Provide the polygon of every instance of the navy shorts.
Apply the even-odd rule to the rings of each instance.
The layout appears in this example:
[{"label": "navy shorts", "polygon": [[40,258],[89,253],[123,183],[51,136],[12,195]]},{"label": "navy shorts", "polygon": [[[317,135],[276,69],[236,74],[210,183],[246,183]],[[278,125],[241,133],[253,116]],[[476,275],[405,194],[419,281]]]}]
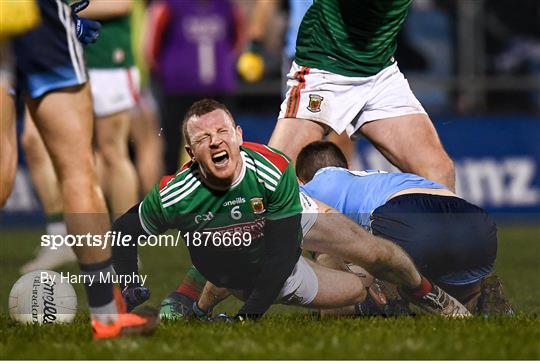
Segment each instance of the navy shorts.
[{"label": "navy shorts", "polygon": [[460,198],[454,197],[423,194],[410,194],[396,197],[374,210],[371,216],[372,234],[391,240],[400,246],[410,255],[422,274],[435,281],[453,285],[463,285],[476,282],[491,273],[497,252],[497,242],[496,225],[484,210]]},{"label": "navy shorts", "polygon": [[84,60],[84,56],[82,47],[76,36],[70,7],[61,0],[38,0],[42,22],[38,27],[13,40],[13,47],[16,61],[18,89],[32,98],[38,98],[51,91],[63,88],[84,84],[87,80],[87,75]]}]

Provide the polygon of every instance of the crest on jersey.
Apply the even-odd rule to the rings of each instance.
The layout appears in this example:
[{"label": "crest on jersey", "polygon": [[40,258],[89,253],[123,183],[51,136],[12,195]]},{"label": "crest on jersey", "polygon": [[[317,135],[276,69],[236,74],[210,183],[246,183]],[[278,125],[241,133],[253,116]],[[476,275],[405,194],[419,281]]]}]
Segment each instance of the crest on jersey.
[{"label": "crest on jersey", "polygon": [[321,96],[314,94],[310,94],[309,97],[309,102],[307,108],[310,111],[316,113],[321,111],[321,104],[324,98]]},{"label": "crest on jersey", "polygon": [[263,202],[263,198],[260,197],[250,198],[252,208],[255,215],[256,214],[260,214],[265,212],[266,210]]}]

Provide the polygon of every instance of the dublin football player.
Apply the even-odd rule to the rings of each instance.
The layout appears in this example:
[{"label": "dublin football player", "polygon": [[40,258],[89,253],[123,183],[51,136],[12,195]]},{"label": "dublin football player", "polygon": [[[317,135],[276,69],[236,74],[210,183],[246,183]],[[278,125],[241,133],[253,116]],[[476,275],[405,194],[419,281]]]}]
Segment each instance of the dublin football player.
[{"label": "dublin football player", "polygon": [[301,186],[301,191],[335,208],[375,235],[381,236],[398,244],[411,256],[422,273],[466,305],[469,311],[484,314],[511,314],[513,310],[504,294],[500,280],[492,272],[497,250],[496,226],[484,210],[458,197],[443,185],[410,173],[388,173],[380,171],[349,171],[346,158],[337,146],[330,142],[320,141],[309,144],[301,150],[297,159],[296,169],[298,177],[305,184]]},{"label": "dublin football player", "polygon": [[[107,208],[98,184],[92,151],[92,134],[93,126],[92,103],[83,56],[82,44],[95,42],[100,27],[99,23],[75,15],[89,4],[89,0],[77,1],[70,7],[66,1],[38,0],[37,4],[40,10],[42,22],[38,27],[14,39],[13,46],[17,69],[17,87],[25,98],[25,102],[52,160],[61,188],[64,213],[68,233],[75,235],[104,235],[109,229],[110,225],[107,215]],[[159,319],[152,314],[145,316],[123,313],[120,294],[115,294],[113,284],[109,281],[100,281],[93,284],[85,284],[90,312],[93,335],[95,339],[111,338],[123,335],[152,332],[156,327]],[[92,246],[79,246],[74,249],[80,266],[81,274],[89,277],[112,271],[111,249]]]},{"label": "dublin football player", "polygon": [[[187,150],[192,160],[175,175],[166,177],[137,205],[115,222],[114,230],[133,236],[133,242],[141,235],[159,234],[173,228],[182,232],[193,263],[202,276],[217,287],[243,291],[245,303],[238,313],[239,317],[257,318],[263,315],[272,303],[280,301],[315,307],[333,307],[350,305],[351,300],[359,302],[366,296],[360,278],[351,281],[353,274],[343,272],[338,276],[335,271],[314,266],[300,257],[302,236],[305,235],[304,247],[311,250],[332,254],[357,263],[372,273],[397,284],[415,298],[415,302],[430,312],[452,316],[469,314],[462,305],[420,275],[407,255],[395,244],[370,235],[340,213],[327,213],[325,218],[319,217],[314,202],[305,197],[301,205],[297,181],[292,164],[282,153],[259,144],[243,143],[241,130],[225,106],[213,100],[203,100],[193,104],[184,119],[183,127],[187,143]],[[137,271],[137,244],[113,247],[114,269],[120,274],[131,274]],[[129,302],[133,296],[128,291],[137,291],[137,286],[127,286],[125,295]],[[334,211],[321,204],[319,212]],[[312,213],[301,214],[303,207]]]}]

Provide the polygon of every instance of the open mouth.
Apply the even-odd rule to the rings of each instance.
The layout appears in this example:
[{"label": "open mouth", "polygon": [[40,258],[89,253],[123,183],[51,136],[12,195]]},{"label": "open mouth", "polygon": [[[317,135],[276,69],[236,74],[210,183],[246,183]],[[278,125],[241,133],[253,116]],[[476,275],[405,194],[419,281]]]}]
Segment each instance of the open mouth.
[{"label": "open mouth", "polygon": [[227,152],[225,151],[223,151],[212,155],[212,160],[216,166],[224,166],[229,160],[229,156]]}]

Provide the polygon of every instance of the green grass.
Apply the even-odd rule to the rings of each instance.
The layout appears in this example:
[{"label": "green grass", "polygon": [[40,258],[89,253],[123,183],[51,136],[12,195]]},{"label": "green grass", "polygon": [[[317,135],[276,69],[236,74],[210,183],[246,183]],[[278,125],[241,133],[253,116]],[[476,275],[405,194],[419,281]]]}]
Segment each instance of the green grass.
[{"label": "green grass", "polygon": [[[25,326],[14,323],[7,315],[7,299],[11,286],[18,277],[18,267],[32,256],[32,252],[39,240],[40,232],[0,232],[0,358],[5,359],[540,359],[540,319],[537,315],[540,311],[540,253],[540,227],[501,227],[499,236],[500,244],[496,271],[503,278],[507,291],[519,313],[515,318],[477,318],[461,321],[449,321],[434,317],[387,319],[333,319],[319,320],[311,316],[304,310],[275,306],[266,318],[255,324],[238,325],[212,324],[196,322],[163,323],[153,337],[124,338],[112,341],[92,342],[86,312],[83,308],[74,324],[50,326]],[[150,304],[156,305],[180,280],[189,263],[185,248],[147,248],[142,250],[143,272],[149,275],[148,283],[153,293]],[[231,299],[218,306],[216,310],[234,312],[240,304]],[[81,307],[85,306],[83,289],[76,285]],[[77,266],[68,266],[68,270],[75,272]]]}]

